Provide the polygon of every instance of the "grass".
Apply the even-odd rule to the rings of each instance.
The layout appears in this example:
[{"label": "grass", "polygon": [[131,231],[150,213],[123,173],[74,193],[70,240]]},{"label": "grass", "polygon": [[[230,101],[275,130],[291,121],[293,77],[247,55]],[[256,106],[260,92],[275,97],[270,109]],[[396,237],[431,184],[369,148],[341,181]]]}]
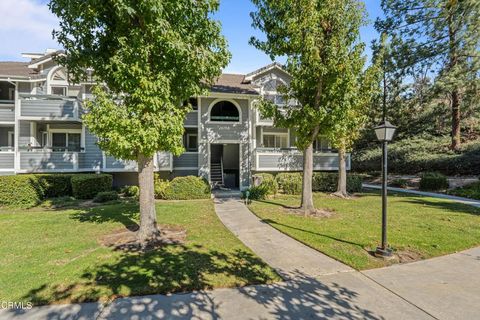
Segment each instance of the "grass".
[{"label": "grass", "polygon": [[[211,199],[188,201],[162,201],[157,204],[157,215],[159,224],[181,226],[187,230],[187,241],[181,245],[169,245],[143,254],[118,251],[100,245],[98,239],[105,235],[138,222],[138,209],[135,203],[115,203],[87,209],[60,208],[54,209],[39,207],[28,210],[0,209],[0,229],[2,233],[0,240],[0,301],[29,301],[35,304],[78,302],[99,300],[103,301],[122,296],[177,292],[224,287],[244,286],[248,284],[269,283],[279,279],[275,272],[256,256],[228,231],[216,217]],[[60,203],[70,202],[63,199]]]},{"label": "grass", "polygon": [[458,188],[448,191],[448,194],[454,195],[456,196],[469,198],[473,199],[480,200],[480,181],[479,181],[467,185],[463,187]]},{"label": "grass", "polygon": [[[284,233],[340,261],[360,270],[385,266],[388,262],[373,257],[370,253],[379,243],[381,236],[381,197],[376,193],[365,193],[352,200],[345,200],[316,192],[314,199],[315,207],[336,211],[332,217],[326,218],[305,217],[289,213],[285,207],[299,205],[299,196],[280,195],[271,200],[253,202],[249,207],[257,216]],[[446,200],[399,194],[390,194],[389,199],[388,236],[390,245],[399,253],[418,259],[424,259],[463,250],[480,244],[480,210],[470,206],[450,202]]]}]

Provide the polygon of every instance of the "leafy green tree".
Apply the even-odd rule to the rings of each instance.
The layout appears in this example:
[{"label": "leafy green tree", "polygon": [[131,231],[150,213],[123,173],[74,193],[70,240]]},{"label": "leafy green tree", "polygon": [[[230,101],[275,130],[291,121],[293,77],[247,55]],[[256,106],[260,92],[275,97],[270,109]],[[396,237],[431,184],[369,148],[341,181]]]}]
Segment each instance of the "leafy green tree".
[{"label": "leafy green tree", "polygon": [[98,85],[94,91],[95,100],[86,105],[86,113],[83,118],[89,130],[98,136],[100,147],[107,153],[117,158],[137,161],[140,191],[140,228],[136,237],[143,243],[156,238],[159,234],[156,223],[156,214],[154,202],[154,157],[157,151],[167,151],[177,155],[183,151],[182,139],[184,118],[190,107],[183,107],[182,102],[195,95],[201,94],[227,64],[230,58],[225,39],[221,36],[220,23],[211,19],[211,14],[218,9],[218,0],[109,0],[85,0],[81,1],[51,0],[49,4],[50,10],[60,18],[60,29],[53,34],[68,53],[60,61],[69,71],[76,82],[86,79],[89,69]]},{"label": "leafy green tree", "polygon": [[359,50],[362,45],[358,43],[358,28],[365,23],[365,12],[363,2],[356,0],[252,0],[258,10],[252,13],[253,26],[266,33],[266,40],[251,38],[251,44],[269,54],[271,58],[286,56],[285,68],[292,78],[289,87],[280,90],[290,104],[288,108],[280,109],[269,103],[260,104],[261,112],[268,117],[273,117],[276,126],[292,128],[296,131],[297,137],[296,145],[303,153],[303,181],[301,207],[306,214],[315,210],[312,197],[313,151],[313,144],[318,137],[329,133],[330,127],[322,124],[328,123],[327,115],[345,98],[342,90],[349,86],[351,80],[343,74],[351,67],[345,63],[351,53]]},{"label": "leafy green tree", "polygon": [[397,69],[407,76],[411,76],[425,71],[434,75],[435,84],[432,90],[436,97],[448,101],[451,111],[451,134],[452,140],[451,149],[459,149],[461,142],[461,109],[468,107],[464,104],[476,99],[472,96],[479,96],[478,83],[478,76],[480,69],[480,17],[480,2],[476,0],[382,0],[382,7],[385,13],[385,18],[377,21],[376,26],[379,31],[388,33],[392,40],[392,47]]}]

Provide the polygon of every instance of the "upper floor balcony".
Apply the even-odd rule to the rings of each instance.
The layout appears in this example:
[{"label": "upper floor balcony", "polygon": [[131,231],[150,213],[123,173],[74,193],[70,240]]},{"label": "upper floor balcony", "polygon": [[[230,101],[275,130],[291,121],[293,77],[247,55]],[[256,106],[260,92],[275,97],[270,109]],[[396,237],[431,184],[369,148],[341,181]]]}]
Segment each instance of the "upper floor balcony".
[{"label": "upper floor balcony", "polygon": [[21,94],[19,99],[20,119],[25,120],[58,120],[77,121],[81,121],[81,104],[79,100],[75,98],[64,97],[57,95],[43,95]]}]

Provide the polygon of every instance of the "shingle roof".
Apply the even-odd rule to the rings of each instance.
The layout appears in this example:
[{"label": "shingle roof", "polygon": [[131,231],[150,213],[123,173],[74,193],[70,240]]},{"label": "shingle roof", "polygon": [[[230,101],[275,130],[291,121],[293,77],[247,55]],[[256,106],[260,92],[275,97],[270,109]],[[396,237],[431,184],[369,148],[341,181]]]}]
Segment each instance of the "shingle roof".
[{"label": "shingle roof", "polygon": [[230,74],[224,73],[217,79],[215,84],[211,88],[212,92],[228,93],[249,94],[258,94],[258,92],[254,90],[254,88],[251,84],[244,81],[245,76],[240,74]]},{"label": "shingle roof", "polygon": [[36,75],[38,74],[33,70],[28,68],[29,63],[25,62],[14,62],[8,61],[6,62],[0,62],[0,76],[17,77],[32,77]]}]

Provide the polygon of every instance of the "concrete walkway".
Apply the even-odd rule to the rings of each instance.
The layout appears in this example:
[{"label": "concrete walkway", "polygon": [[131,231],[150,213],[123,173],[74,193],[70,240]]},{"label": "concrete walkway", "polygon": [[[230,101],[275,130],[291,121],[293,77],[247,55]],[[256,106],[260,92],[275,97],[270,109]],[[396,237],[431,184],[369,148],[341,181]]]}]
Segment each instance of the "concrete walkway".
[{"label": "concrete walkway", "polygon": [[[449,195],[437,193],[420,191],[414,190],[404,189],[402,188],[388,187],[387,190],[402,193],[406,193],[429,197],[445,199],[450,200],[454,202],[465,204],[480,208],[480,201],[467,198],[460,197]],[[370,189],[381,190],[381,186],[368,184],[363,184],[362,187]]]},{"label": "concrete walkway", "polygon": [[122,298],[105,305],[96,303],[37,307],[30,310],[0,310],[0,319],[456,319],[477,319],[480,312],[480,247],[460,253],[419,262],[385,268],[359,272],[301,244],[264,223],[251,213],[238,199],[227,197],[215,200],[215,209],[222,222],[243,242],[281,274],[285,281],[271,285],[263,285],[180,294]]}]

